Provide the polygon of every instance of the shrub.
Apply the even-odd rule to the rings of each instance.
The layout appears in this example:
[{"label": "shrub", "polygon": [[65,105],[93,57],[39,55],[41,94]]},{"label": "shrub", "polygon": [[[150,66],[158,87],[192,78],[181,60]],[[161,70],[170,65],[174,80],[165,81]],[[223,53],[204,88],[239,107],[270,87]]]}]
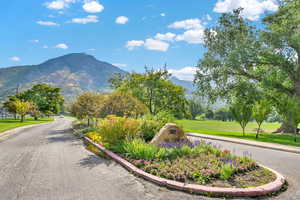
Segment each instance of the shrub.
[{"label": "shrub", "polygon": [[231,165],[227,164],[223,164],[221,167],[220,172],[220,178],[224,180],[228,180],[234,173],[235,170],[234,169]]},{"label": "shrub", "polygon": [[102,138],[102,142],[107,143],[113,143],[124,140],[127,138],[134,138],[138,136],[139,130],[139,121],[136,120],[131,118],[119,117],[113,116],[109,116],[105,119],[101,120],[98,126],[98,131],[100,134]]},{"label": "shrub", "polygon": [[115,115],[121,117],[127,116],[136,118],[143,115],[147,114],[149,112],[146,106],[142,103],[136,98],[131,95],[132,94],[121,92],[114,92],[114,93],[107,95],[104,102],[104,106],[102,107],[101,112],[100,111],[102,117],[105,117],[109,115]]},{"label": "shrub", "polygon": [[140,135],[146,142],[151,141],[156,134],[159,131],[162,126],[160,122],[152,120],[150,120],[144,119],[140,121]]},{"label": "shrub", "polygon": [[[152,160],[156,158],[157,156],[157,152],[159,152],[159,148],[153,145],[146,143],[141,139],[134,139],[132,140],[126,140],[123,147],[126,152],[131,158],[136,159]],[[160,151],[159,156],[163,157],[162,152],[161,153]]]}]

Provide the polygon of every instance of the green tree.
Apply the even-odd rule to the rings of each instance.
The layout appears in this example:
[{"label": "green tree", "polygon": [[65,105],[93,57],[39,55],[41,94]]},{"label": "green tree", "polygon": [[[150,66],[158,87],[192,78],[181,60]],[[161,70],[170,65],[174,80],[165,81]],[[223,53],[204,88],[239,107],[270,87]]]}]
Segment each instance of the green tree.
[{"label": "green tree", "polygon": [[171,76],[166,69],[155,70],[146,68],[145,74],[134,73],[128,74],[124,76],[116,76],[110,80],[111,86],[113,88],[123,92],[128,92],[138,99],[147,106],[151,114],[156,114],[161,111],[168,111],[172,113],[175,117],[181,118],[187,115],[188,106],[187,101],[185,97],[185,89],[180,86],[174,84],[167,79]]},{"label": "green tree", "polygon": [[18,100],[16,101],[13,102],[13,103],[16,110],[16,114],[19,114],[21,117],[21,122],[23,122],[26,115],[29,114],[30,109],[32,105],[30,102],[25,102]]},{"label": "green tree", "polygon": [[254,118],[258,125],[257,133],[256,134],[256,138],[258,138],[259,132],[260,132],[262,123],[266,120],[268,113],[269,115],[271,111],[271,107],[269,102],[265,100],[260,100],[255,103],[252,110],[253,114],[252,113],[253,117]]},{"label": "green tree", "polygon": [[147,114],[149,111],[147,107],[143,104],[136,98],[134,97],[129,93],[121,92],[117,91],[113,93],[106,96],[102,107],[100,111],[100,115],[101,117],[105,117],[108,115],[114,115],[122,117],[125,116],[134,117],[138,117]]},{"label": "green tree", "polygon": [[281,102],[280,111],[285,121],[290,125],[294,127],[293,133],[295,134],[295,138],[294,139],[296,143],[296,136],[298,132],[298,128],[297,128],[300,122],[300,100],[296,97],[283,97]]},{"label": "green tree", "polygon": [[199,63],[199,69],[197,73],[195,81],[200,92],[205,91],[211,99],[216,99],[216,97],[231,98],[232,94],[240,85],[241,81],[253,85],[253,87],[258,88],[275,101],[277,100],[275,93],[285,94],[289,96],[295,96],[300,100],[300,64],[299,60],[300,56],[300,0],[283,0],[278,11],[264,18],[263,22],[265,26],[259,29],[251,26],[249,22],[243,19],[241,15],[241,9],[236,10],[232,13],[223,14],[220,18],[216,26],[205,31],[205,37],[204,41],[207,51]]},{"label": "green tree", "polygon": [[241,100],[237,100],[231,105],[230,109],[235,119],[240,125],[243,131],[243,136],[245,136],[245,129],[251,118],[252,112],[252,105],[247,103],[246,101]]},{"label": "green tree", "polygon": [[55,114],[59,113],[64,101],[64,97],[61,95],[60,88],[52,87],[46,84],[36,84],[30,89],[16,95],[17,98],[23,101],[26,101],[34,103],[38,108],[39,111],[44,114],[49,115],[50,113]]},{"label": "green tree", "polygon": [[202,105],[202,104],[199,99],[194,98],[189,100],[188,101],[189,106],[192,119],[195,120],[197,116],[203,113],[204,113],[204,109]]},{"label": "green tree", "polygon": [[87,119],[88,125],[89,126],[90,126],[91,122],[94,118],[99,117],[101,109],[104,103],[104,96],[100,94],[91,92],[86,92],[84,93],[83,93],[77,97],[76,102],[71,105],[71,113],[79,119]]}]

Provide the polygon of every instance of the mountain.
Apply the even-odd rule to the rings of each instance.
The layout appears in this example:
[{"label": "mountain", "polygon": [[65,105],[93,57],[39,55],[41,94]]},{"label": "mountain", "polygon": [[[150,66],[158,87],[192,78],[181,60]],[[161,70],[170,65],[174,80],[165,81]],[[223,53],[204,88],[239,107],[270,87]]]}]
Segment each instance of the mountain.
[{"label": "mountain", "polygon": [[177,85],[181,86],[186,89],[188,93],[192,93],[195,89],[195,86],[194,86],[192,81],[181,80],[174,76],[173,75],[170,79],[170,81]]},{"label": "mountain", "polygon": [[46,83],[57,87],[61,87],[67,102],[71,102],[76,95],[84,91],[104,91],[109,90],[108,81],[115,73],[128,73],[111,64],[97,60],[95,57],[82,53],[73,53],[70,54],[51,59],[38,65],[18,66],[0,69],[0,97],[4,97],[15,92],[18,87],[22,90],[29,88],[34,84],[39,83]]},{"label": "mountain", "polygon": [[[0,68],[0,101],[4,99],[7,96],[15,93],[17,89],[21,91],[29,88],[34,84],[41,83],[45,83],[53,86],[62,88],[62,92],[65,97],[66,102],[72,102],[77,95],[84,91],[97,91],[101,92],[110,91],[108,81],[115,73],[119,73],[123,74],[127,72],[109,63],[97,60],[95,57],[82,53],[73,53],[70,54],[51,59],[47,61],[37,65],[17,66],[5,68]],[[170,81],[187,89],[188,93],[191,93],[194,89],[192,82],[177,79],[176,77],[171,77]]]}]

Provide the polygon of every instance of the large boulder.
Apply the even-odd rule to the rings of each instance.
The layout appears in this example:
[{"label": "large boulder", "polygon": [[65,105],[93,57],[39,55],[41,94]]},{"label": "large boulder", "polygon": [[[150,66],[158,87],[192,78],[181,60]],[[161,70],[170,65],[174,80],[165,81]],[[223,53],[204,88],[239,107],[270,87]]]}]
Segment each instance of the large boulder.
[{"label": "large boulder", "polygon": [[159,145],[162,143],[167,142],[183,140],[187,139],[187,138],[184,132],[181,127],[180,127],[175,124],[171,123],[168,123],[160,129],[159,133],[157,133],[150,143],[150,144]]}]

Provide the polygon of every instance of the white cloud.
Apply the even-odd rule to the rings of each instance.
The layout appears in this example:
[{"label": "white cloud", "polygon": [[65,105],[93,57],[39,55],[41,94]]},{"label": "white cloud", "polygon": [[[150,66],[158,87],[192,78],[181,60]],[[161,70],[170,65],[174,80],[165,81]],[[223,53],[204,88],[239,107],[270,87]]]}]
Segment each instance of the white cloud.
[{"label": "white cloud", "polygon": [[90,23],[95,23],[99,22],[98,17],[94,15],[88,15],[87,17],[83,18],[73,18],[71,21],[71,23],[85,24]]},{"label": "white cloud", "polygon": [[165,13],[161,13],[160,16],[165,17],[167,15]]},{"label": "white cloud", "polygon": [[120,24],[125,24],[129,21],[128,17],[124,16],[120,16],[116,18],[115,23]]},{"label": "white cloud", "polygon": [[112,65],[119,67],[127,67],[127,64],[117,63],[113,63]]},{"label": "white cloud", "polygon": [[202,21],[199,19],[197,18],[193,18],[195,19],[190,19],[179,21],[177,21],[173,23],[168,26],[169,28],[180,29],[203,29]]},{"label": "white cloud", "polygon": [[164,34],[158,33],[156,34],[154,38],[158,40],[169,41],[174,41],[174,40],[176,36],[176,34],[169,32]]},{"label": "white cloud", "polygon": [[20,62],[21,60],[19,57],[15,56],[13,57],[11,57],[10,60],[14,62]]},{"label": "white cloud", "polygon": [[144,44],[145,48],[149,50],[162,51],[167,51],[169,47],[169,44],[165,42],[159,40],[151,39],[153,38],[149,38],[147,39],[146,39]]},{"label": "white cloud", "polygon": [[55,22],[49,21],[37,21],[36,23],[40,25],[47,26],[59,26],[59,24]]},{"label": "white cloud", "polygon": [[210,21],[212,20],[212,17],[208,14],[207,13],[206,18],[209,22]]},{"label": "white cloud", "polygon": [[30,40],[30,42],[35,43],[39,43],[39,40],[35,39],[36,40]]},{"label": "white cloud", "polygon": [[46,49],[49,47],[47,45],[43,45],[43,48]]},{"label": "white cloud", "polygon": [[143,45],[144,45],[144,41],[140,40],[130,40],[132,41],[127,41],[126,48],[129,48],[127,49],[132,50]]},{"label": "white cloud", "polygon": [[86,50],[90,51],[95,51],[97,49],[93,48],[91,48]]},{"label": "white cloud", "polygon": [[174,76],[181,80],[193,81],[194,79],[195,73],[196,75],[197,68],[195,67],[189,66],[187,66],[181,69],[170,69],[168,70],[170,74],[171,73]]},{"label": "white cloud", "polygon": [[275,0],[218,0],[218,1],[215,6],[214,11],[218,13],[225,13],[233,11],[233,10],[241,7],[244,8],[242,15],[246,18],[253,21],[260,19],[260,15],[267,11],[275,11],[277,10],[279,6],[277,1]]},{"label": "white cloud", "polygon": [[86,0],[83,6],[83,8],[86,12],[91,13],[98,13],[103,11],[104,10],[104,6],[102,5],[97,1],[92,1]]},{"label": "white cloud", "polygon": [[193,30],[188,30],[183,33],[184,34],[179,35],[178,34],[176,38],[174,39],[177,41],[185,41],[191,44],[201,44],[203,43],[204,35],[204,29],[191,29]]},{"label": "white cloud", "polygon": [[59,10],[64,9],[69,7],[69,4],[74,3],[78,0],[53,0],[55,1],[47,2],[44,4],[48,9],[55,10]]},{"label": "white cloud", "polygon": [[68,49],[69,48],[68,45],[65,44],[65,43],[62,43],[58,44],[54,47],[57,48],[64,49]]}]

